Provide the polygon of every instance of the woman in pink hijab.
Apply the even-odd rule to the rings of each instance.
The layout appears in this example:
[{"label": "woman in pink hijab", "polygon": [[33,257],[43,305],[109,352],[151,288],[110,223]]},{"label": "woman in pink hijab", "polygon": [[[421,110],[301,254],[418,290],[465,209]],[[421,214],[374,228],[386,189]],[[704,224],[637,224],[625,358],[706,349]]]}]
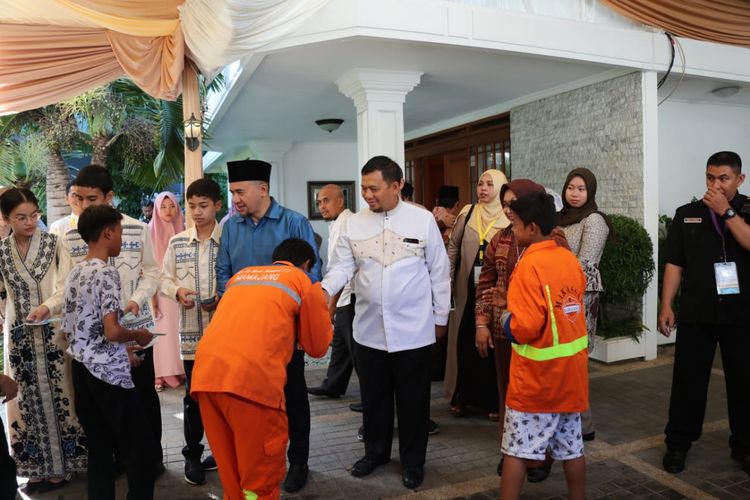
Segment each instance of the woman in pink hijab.
[{"label": "woman in pink hijab", "polygon": [[[164,386],[177,387],[184,381],[184,369],[180,354],[179,326],[178,305],[176,301],[165,298],[158,293],[152,298],[154,317],[156,325],[155,332],[164,333],[154,348],[155,385],[157,390],[162,390]],[[154,204],[154,213],[151,220],[148,224],[153,245],[155,259],[161,267],[170,238],[184,230],[184,219],[177,198],[170,192],[162,192],[157,197]]]}]

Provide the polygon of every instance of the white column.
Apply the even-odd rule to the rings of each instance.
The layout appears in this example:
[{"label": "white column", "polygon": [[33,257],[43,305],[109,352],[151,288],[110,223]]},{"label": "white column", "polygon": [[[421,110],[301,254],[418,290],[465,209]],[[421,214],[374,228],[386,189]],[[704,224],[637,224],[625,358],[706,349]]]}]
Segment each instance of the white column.
[{"label": "white column", "polygon": [[394,160],[403,170],[405,157],[404,146],[403,106],[407,94],[419,84],[423,72],[413,71],[400,71],[365,69],[353,69],[342,76],[336,81],[339,91],[354,101],[357,112],[358,164],[360,168],[373,156],[384,155]]},{"label": "white column", "polygon": [[[642,75],[643,123],[643,158],[644,226],[650,236],[653,246],[654,265],[658,265],[658,222],[659,212],[658,115],[657,74],[653,71],[643,71]],[[644,356],[646,360],[655,359],[657,355],[657,337],[661,335],[657,330],[658,280],[658,274],[655,270],[653,279],[644,295],[643,314],[643,324],[647,326],[649,330],[643,334],[644,350]]]},{"label": "white column", "polygon": [[285,196],[284,173],[284,156],[292,147],[292,142],[286,141],[259,140],[251,143],[252,158],[265,161],[272,165],[269,193],[275,198],[277,202],[283,205]]}]

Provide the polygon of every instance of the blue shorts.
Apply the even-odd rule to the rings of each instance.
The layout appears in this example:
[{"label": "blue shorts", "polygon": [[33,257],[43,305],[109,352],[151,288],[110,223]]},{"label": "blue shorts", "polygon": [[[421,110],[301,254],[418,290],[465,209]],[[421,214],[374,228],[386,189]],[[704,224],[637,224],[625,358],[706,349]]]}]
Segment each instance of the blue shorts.
[{"label": "blue shorts", "polygon": [[506,407],[502,446],[502,453],[506,455],[529,460],[545,460],[548,448],[552,459],[557,460],[571,460],[583,456],[583,446],[580,413],[530,413],[519,411]]}]

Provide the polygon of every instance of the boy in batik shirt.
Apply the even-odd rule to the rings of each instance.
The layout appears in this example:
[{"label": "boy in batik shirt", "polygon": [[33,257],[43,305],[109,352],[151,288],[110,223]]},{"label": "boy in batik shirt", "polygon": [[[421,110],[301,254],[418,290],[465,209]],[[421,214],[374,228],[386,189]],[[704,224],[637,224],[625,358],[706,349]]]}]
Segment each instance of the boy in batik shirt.
[{"label": "boy in batik shirt", "polygon": [[127,497],[148,500],[153,498],[154,478],[153,464],[162,452],[154,436],[132,378],[131,367],[140,364],[139,347],[125,344],[135,342],[142,347],[148,345],[153,335],[146,329],[131,330],[120,326],[120,277],[117,269],[107,262],[119,254],[122,242],[122,215],[112,207],[102,205],[89,207],[82,214],[78,222],[78,231],[88,246],[87,257],[72,269],[65,284],[62,331],[66,333],[69,345],[68,352],[73,357],[72,370],[76,411],[87,438],[88,450],[88,470],[87,485],[89,498],[115,499],[115,471],[113,465],[113,456],[126,468],[129,492]]}]

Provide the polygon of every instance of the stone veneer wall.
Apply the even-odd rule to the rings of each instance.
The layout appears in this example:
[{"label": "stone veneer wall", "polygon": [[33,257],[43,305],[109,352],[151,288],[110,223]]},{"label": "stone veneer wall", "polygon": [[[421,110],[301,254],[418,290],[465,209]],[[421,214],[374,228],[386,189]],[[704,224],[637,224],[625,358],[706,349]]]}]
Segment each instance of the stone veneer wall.
[{"label": "stone veneer wall", "polygon": [[629,216],[643,223],[644,204],[643,185],[643,117],[640,72],[627,75],[567,92],[511,109],[512,177],[532,179],[560,193],[568,172],[575,167],[587,167],[596,175],[598,183],[596,198],[600,210]]}]

